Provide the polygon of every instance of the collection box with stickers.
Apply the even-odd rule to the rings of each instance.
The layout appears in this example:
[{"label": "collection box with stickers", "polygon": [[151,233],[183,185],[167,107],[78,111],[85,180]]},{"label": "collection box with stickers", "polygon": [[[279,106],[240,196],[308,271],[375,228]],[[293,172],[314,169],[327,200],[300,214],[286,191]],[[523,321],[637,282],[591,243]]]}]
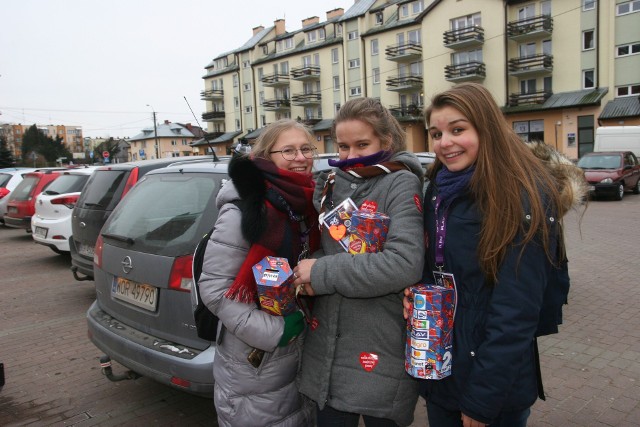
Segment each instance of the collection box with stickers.
[{"label": "collection box with stickers", "polygon": [[287,315],[295,312],[298,308],[295,297],[294,280],[293,272],[286,258],[267,256],[252,267],[253,273],[257,286],[260,305],[262,310],[273,315]]},{"label": "collection box with stickers", "polygon": [[372,253],[381,252],[387,235],[390,221],[389,215],[379,212],[373,212],[366,210],[360,209],[353,212],[351,216],[351,222],[349,230],[349,245],[348,252],[352,254]]},{"label": "collection box with stickers", "polygon": [[407,323],[407,336],[405,366],[406,371],[413,377],[424,379],[441,379],[451,375],[452,349],[452,340],[455,294],[455,289],[434,285],[419,284],[410,288],[413,299],[413,307],[411,315]]}]

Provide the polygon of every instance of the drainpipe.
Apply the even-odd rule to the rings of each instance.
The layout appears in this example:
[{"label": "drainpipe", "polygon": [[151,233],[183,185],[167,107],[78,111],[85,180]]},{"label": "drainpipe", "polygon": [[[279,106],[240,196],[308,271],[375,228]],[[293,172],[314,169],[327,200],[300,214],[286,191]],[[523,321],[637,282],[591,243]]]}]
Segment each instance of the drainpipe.
[{"label": "drainpipe", "polygon": [[508,36],[507,32],[508,16],[508,0],[504,0],[504,40],[503,45],[504,43],[505,67],[505,78],[504,76],[505,84],[505,106],[509,106],[509,75],[508,71],[509,67],[508,46]]}]

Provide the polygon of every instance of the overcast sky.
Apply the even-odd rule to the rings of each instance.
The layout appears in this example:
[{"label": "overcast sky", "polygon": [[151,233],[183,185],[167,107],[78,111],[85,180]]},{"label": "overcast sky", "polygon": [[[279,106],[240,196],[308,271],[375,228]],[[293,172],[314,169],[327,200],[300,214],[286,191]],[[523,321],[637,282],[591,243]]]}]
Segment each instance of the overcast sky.
[{"label": "overcast sky", "polygon": [[295,0],[38,0],[2,0],[2,23],[0,27],[0,123],[82,125],[84,137],[132,137],[146,127],[152,126],[152,109],[157,112],[157,120],[197,124],[184,98],[185,96],[202,127],[206,127],[201,117],[206,107],[199,94],[204,88],[204,68],[215,56],[240,46],[252,37],[252,28],[261,25],[268,27],[277,19],[284,18],[288,32],[301,29],[301,20],[315,15],[325,22],[327,11],[341,7],[346,10],[353,5],[354,0],[331,0],[316,2]]}]

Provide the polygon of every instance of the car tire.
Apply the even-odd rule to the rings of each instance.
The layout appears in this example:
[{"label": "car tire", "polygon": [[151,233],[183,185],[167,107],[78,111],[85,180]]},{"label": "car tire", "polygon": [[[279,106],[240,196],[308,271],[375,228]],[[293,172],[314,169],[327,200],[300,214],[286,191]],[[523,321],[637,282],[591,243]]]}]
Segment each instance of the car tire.
[{"label": "car tire", "polygon": [[617,191],[615,196],[615,200],[620,201],[623,199],[624,193],[624,185],[621,181],[621,183],[619,183],[617,187]]},{"label": "car tire", "polygon": [[640,177],[637,182],[635,188],[634,186],[633,193],[636,194],[640,194]]}]

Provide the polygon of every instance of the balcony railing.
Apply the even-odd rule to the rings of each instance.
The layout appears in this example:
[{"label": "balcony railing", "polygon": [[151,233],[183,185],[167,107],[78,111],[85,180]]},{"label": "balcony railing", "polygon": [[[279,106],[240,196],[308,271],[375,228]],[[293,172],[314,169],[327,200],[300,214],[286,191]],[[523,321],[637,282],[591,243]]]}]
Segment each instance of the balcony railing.
[{"label": "balcony railing", "polygon": [[264,100],[262,104],[264,109],[270,111],[277,111],[286,110],[290,109],[290,99],[267,99],[269,100]]},{"label": "balcony railing", "polygon": [[410,104],[408,105],[393,105],[389,106],[389,110],[393,116],[400,120],[419,120],[423,118],[423,111],[424,105]]},{"label": "balcony railing", "polygon": [[291,99],[292,104],[295,105],[307,106],[310,105],[318,105],[321,101],[321,93],[306,93],[302,94],[294,94]]},{"label": "balcony railing", "polygon": [[225,118],[225,112],[223,111],[210,111],[212,112],[207,112],[202,114],[202,117],[204,121],[209,121],[224,120]]},{"label": "balcony railing", "polygon": [[291,77],[295,80],[315,80],[320,78],[320,66],[311,66],[308,65],[300,67],[291,69]]},{"label": "balcony railing", "polygon": [[269,75],[264,75],[261,80],[265,86],[276,86],[289,85],[289,75],[287,74],[274,73]]},{"label": "balcony railing", "polygon": [[514,21],[507,23],[507,34],[510,39],[517,41],[538,37],[547,37],[551,35],[553,30],[553,18],[548,15],[540,15],[538,16]]},{"label": "balcony railing", "polygon": [[312,126],[316,124],[322,120],[322,116],[320,115],[305,115],[304,117],[299,119],[299,121],[307,126]]},{"label": "balcony railing", "polygon": [[206,100],[216,99],[223,98],[225,92],[221,89],[211,89],[209,90],[205,90],[201,92],[201,99]]},{"label": "balcony railing", "polygon": [[422,54],[422,47],[420,43],[414,42],[405,43],[388,46],[385,50],[386,55],[386,59],[399,62],[403,61],[407,61],[416,59],[421,58]]},{"label": "balcony railing", "polygon": [[509,74],[513,76],[522,76],[520,77],[547,74],[551,73],[553,69],[553,56],[548,54],[540,54],[531,56],[514,58],[509,59]]},{"label": "balcony railing", "polygon": [[420,75],[412,75],[408,76],[390,77],[386,79],[387,89],[388,90],[400,92],[412,92],[416,90],[422,89],[423,81],[423,77]]},{"label": "balcony railing", "polygon": [[454,82],[477,80],[483,79],[486,75],[485,64],[477,61],[473,61],[471,62],[462,64],[450,65],[445,66],[445,79]]},{"label": "balcony railing", "polygon": [[509,99],[509,106],[512,107],[527,105],[543,104],[553,93],[549,91],[539,91],[537,92],[526,93],[516,94],[510,94]]},{"label": "balcony railing", "polygon": [[472,26],[448,31],[443,34],[444,46],[453,49],[467,48],[482,45],[484,42],[484,28],[477,26]]}]

